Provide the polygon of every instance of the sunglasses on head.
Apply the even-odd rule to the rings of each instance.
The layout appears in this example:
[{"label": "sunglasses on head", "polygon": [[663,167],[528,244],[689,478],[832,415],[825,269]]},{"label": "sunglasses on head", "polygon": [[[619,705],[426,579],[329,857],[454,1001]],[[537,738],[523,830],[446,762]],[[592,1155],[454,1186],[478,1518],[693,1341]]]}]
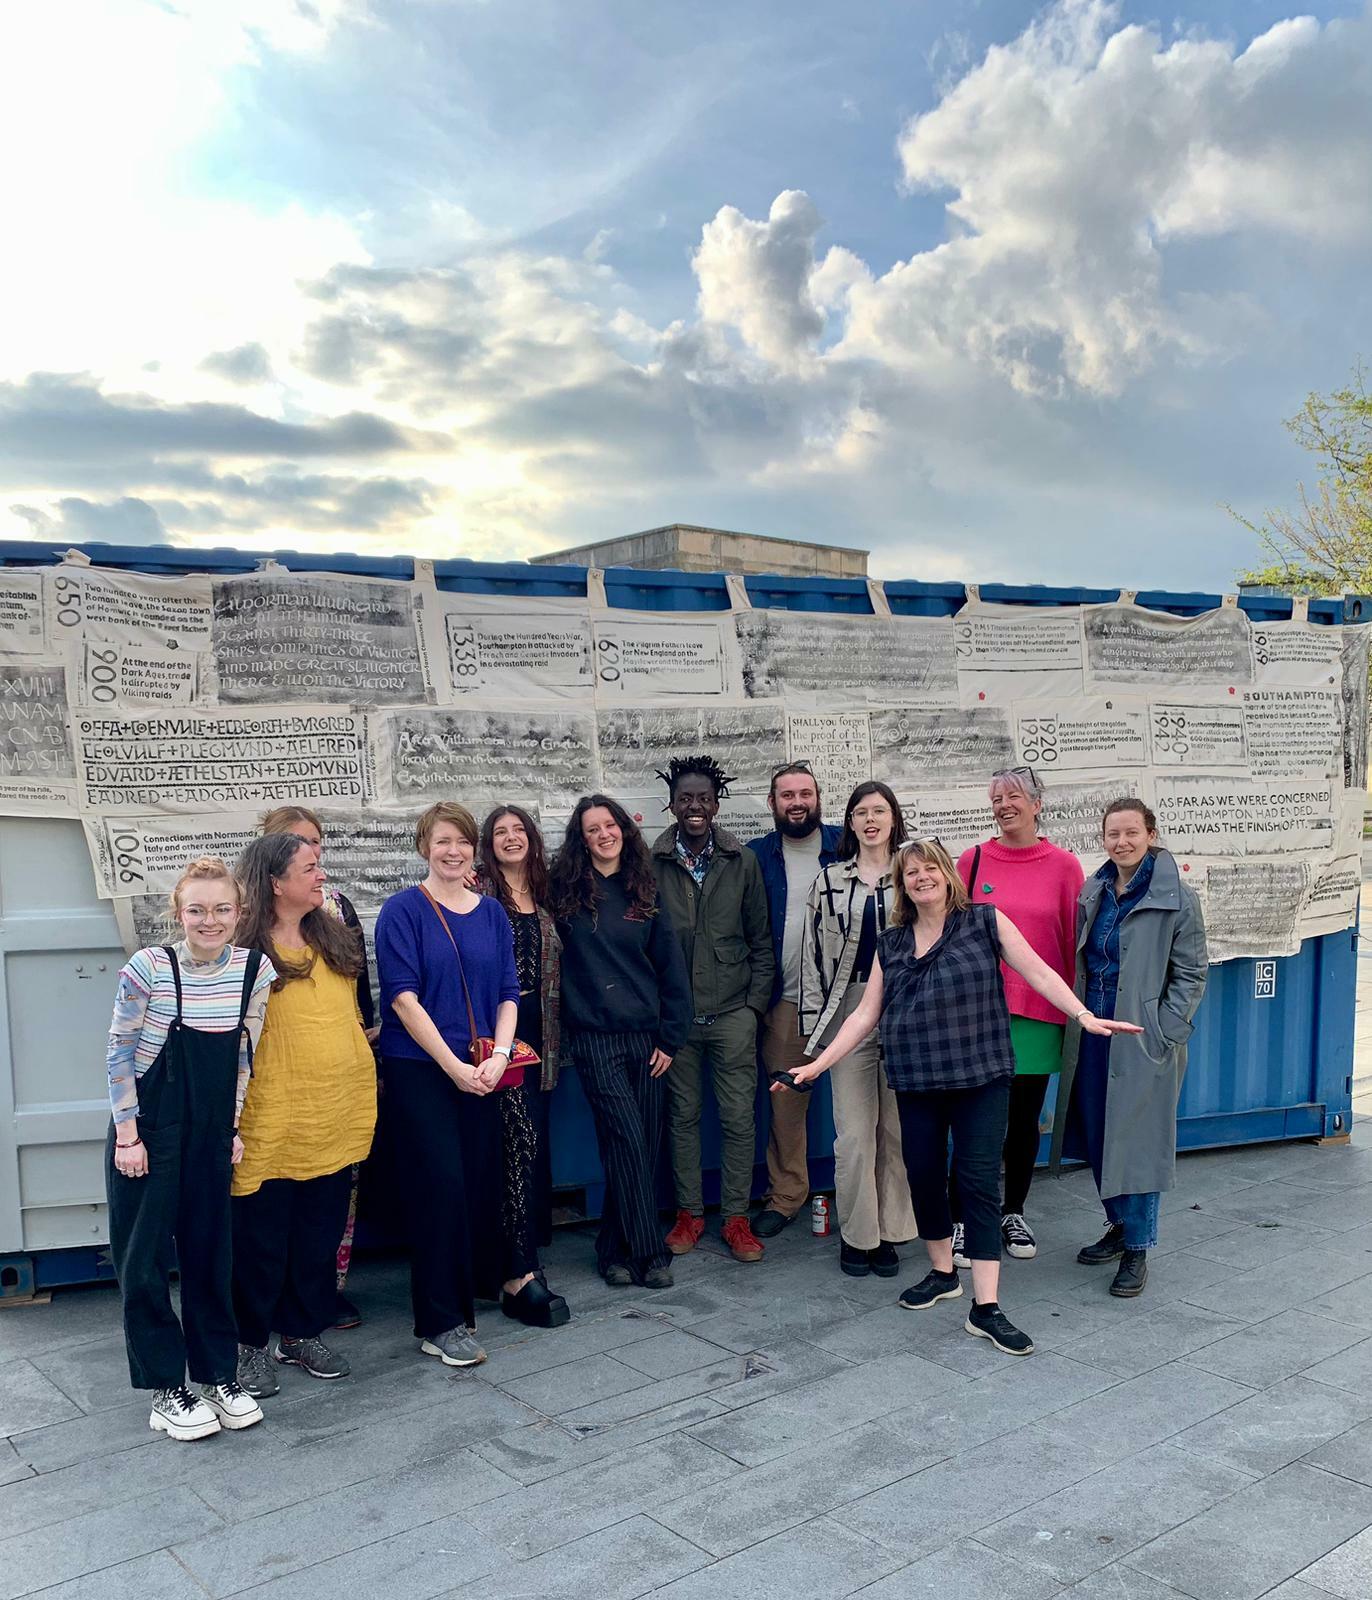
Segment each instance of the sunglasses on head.
[{"label": "sunglasses on head", "polygon": [[932,844],[942,850],[943,846],[939,837],[935,835],[919,835],[909,837],[898,849],[897,854],[901,854],[912,848]]},{"label": "sunglasses on head", "polygon": [[1034,788],[1042,790],[1043,786],[1032,766],[1022,765],[1005,769],[1006,775],[1027,777]]},{"label": "sunglasses on head", "polygon": [[810,763],[804,760],[797,760],[784,763],[774,769],[771,774],[771,780],[774,784],[776,779],[783,775],[805,775],[814,776]]}]

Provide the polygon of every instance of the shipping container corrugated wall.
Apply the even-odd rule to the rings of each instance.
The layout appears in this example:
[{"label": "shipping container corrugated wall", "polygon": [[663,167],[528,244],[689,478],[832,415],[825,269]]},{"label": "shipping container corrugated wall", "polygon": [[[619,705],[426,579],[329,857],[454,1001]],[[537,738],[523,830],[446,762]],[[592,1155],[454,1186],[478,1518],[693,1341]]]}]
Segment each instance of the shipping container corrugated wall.
[{"label": "shipping container corrugated wall", "polygon": [[[102,1062],[116,974],[124,958],[111,908],[98,898],[80,824],[69,820],[0,817],[0,1294],[108,1275],[101,1147],[109,1116]],[[1180,1149],[1346,1134],[1350,1122],[1356,985],[1356,930],[1306,941],[1297,955],[1264,964],[1242,959],[1214,967],[1196,1023],[1179,1113]],[[554,1099],[554,1183],[575,1192],[590,1215],[600,1207],[601,1177],[589,1112],[573,1074],[566,1074]],[[603,576],[609,606],[672,612],[728,609],[724,576],[608,569]],[[582,596],[587,584],[583,568],[455,561],[433,563],[439,588],[479,594]],[[98,565],[154,574],[251,572],[268,557],[239,551],[90,545],[83,550]],[[871,613],[866,582],[764,576],[745,580],[754,607]],[[269,558],[292,570],[408,579],[414,574],[409,558],[315,557],[284,552]],[[962,585],[886,582],[885,595],[896,614],[951,615],[967,598]],[[987,602],[1032,606],[1113,602],[1119,591],[984,585],[979,594]],[[826,1078],[815,1093],[810,1114],[813,1176],[818,1187],[832,1184],[832,1118]],[[1192,616],[1220,605],[1220,595],[1147,591],[1136,596],[1140,605]],[[1311,602],[1311,620],[1327,624],[1372,619],[1368,601],[1351,598]],[[44,566],[62,559],[64,546],[0,542],[0,564]],[[1238,602],[1255,623],[1291,616],[1289,598],[1245,595]],[[386,1176],[382,1168],[372,1184],[373,1211],[384,1226]],[[717,1160],[717,1128],[708,1106],[705,1127],[707,1163]],[[765,1095],[759,1094],[759,1160],[765,1145]],[[705,1197],[717,1200],[717,1177],[711,1172]]]}]

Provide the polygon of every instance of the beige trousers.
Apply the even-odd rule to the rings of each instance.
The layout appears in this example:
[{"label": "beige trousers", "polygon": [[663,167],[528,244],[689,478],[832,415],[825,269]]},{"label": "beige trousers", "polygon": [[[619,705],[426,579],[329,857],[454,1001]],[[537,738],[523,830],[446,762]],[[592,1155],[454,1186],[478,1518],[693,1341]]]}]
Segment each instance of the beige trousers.
[{"label": "beige trousers", "polygon": [[[796,1215],[809,1198],[807,1114],[812,1095],[784,1089],[769,1096],[770,1130],[767,1156],[770,1189],[764,1206],[790,1218]],[[797,1006],[792,1002],[780,1001],[765,1014],[761,1056],[770,1077],[805,1064],[804,1042],[798,1033]]]},{"label": "beige trousers", "polygon": [[[878,1036],[875,1031],[866,1042],[834,1064],[830,1070],[835,1137],[836,1204],[842,1238],[850,1247],[873,1250],[882,1242],[900,1243],[915,1238],[917,1231],[903,1157],[897,1099],[886,1080]],[[831,1038],[860,1002],[865,988],[864,983],[850,983],[838,1012],[826,1031],[825,1040]]]}]

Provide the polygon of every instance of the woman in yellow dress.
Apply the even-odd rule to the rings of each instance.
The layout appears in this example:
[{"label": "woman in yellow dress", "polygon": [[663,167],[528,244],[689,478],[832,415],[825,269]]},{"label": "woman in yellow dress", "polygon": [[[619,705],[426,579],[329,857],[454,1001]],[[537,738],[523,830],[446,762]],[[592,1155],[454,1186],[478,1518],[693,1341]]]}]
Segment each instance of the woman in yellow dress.
[{"label": "woman in yellow dress", "polygon": [[336,1249],[347,1218],[352,1167],[369,1153],[376,1119],[376,1078],[373,1054],[363,1029],[356,988],[363,957],[359,935],[323,907],[325,875],[314,848],[292,833],[261,836],[247,847],[236,869],[244,888],[243,937],[267,954],[277,972],[239,1128],[245,1153],[232,1178],[234,1304],[239,1338],[238,1383],[252,1396],[272,1395],[280,1387],[267,1358],[271,1332],[279,1334],[274,1358],[318,1378],[346,1377],[350,1365],[319,1337],[336,1319]]}]

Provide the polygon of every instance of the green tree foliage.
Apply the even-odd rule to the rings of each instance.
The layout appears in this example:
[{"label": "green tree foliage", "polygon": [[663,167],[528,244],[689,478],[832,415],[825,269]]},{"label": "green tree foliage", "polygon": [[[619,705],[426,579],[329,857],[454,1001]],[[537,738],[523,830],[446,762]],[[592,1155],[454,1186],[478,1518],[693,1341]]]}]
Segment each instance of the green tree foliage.
[{"label": "green tree foliage", "polygon": [[1284,424],[1299,443],[1319,460],[1318,476],[1313,487],[1300,484],[1298,509],[1271,511],[1257,524],[1230,508],[1232,514],[1257,537],[1268,559],[1264,566],[1241,574],[1241,582],[1274,585],[1290,592],[1317,595],[1372,592],[1372,396],[1368,393],[1365,369],[1359,363],[1349,386],[1327,395],[1310,394],[1299,412]]}]

